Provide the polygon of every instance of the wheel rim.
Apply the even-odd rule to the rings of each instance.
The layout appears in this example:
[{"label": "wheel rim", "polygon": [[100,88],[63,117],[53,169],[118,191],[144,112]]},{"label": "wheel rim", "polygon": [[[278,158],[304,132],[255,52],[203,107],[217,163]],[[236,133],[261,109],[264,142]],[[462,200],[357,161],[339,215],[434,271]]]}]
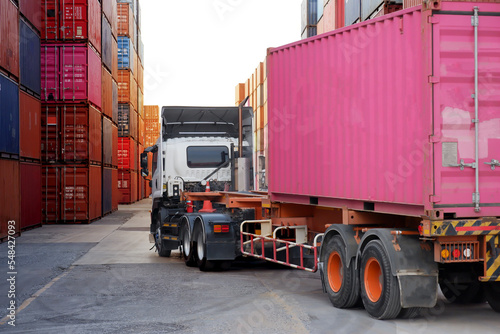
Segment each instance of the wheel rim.
[{"label": "wheel rim", "polygon": [[197,252],[199,260],[203,260],[204,258],[204,249],[203,238],[201,234],[199,234],[197,240]]},{"label": "wheel rim", "polygon": [[186,257],[189,256],[190,252],[190,247],[189,232],[188,234],[186,228],[185,230],[183,242],[183,247],[184,253]]},{"label": "wheel rim", "polygon": [[338,252],[335,251],[330,254],[328,261],[328,278],[329,284],[331,288],[335,293],[341,290],[343,279],[343,266],[341,257]]},{"label": "wheel rim", "polygon": [[156,244],[158,249],[162,248],[161,247],[161,228],[158,228],[156,232]]},{"label": "wheel rim", "polygon": [[377,302],[380,298],[382,294],[382,289],[383,277],[381,268],[380,264],[377,259],[371,257],[367,262],[365,266],[364,279],[364,284],[367,295],[371,302]]}]

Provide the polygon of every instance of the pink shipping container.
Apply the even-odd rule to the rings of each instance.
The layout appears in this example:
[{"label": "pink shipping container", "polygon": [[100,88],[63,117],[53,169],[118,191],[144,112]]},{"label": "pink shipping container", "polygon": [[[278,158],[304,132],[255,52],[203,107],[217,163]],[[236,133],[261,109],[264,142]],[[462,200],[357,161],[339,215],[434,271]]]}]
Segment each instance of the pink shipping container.
[{"label": "pink shipping container", "polygon": [[89,101],[99,108],[101,108],[101,89],[102,85],[101,80],[101,60],[94,50],[85,44],[43,44],[41,47],[41,71],[42,101],[46,103],[59,102],[72,103],[82,101]]},{"label": "pink shipping container", "polygon": [[[500,112],[500,61],[500,38],[498,17],[487,13],[500,13],[500,3],[441,2],[441,12],[422,11],[420,7],[414,7],[322,35],[270,50],[268,57],[269,102],[269,188],[272,200],[407,215],[449,219],[463,217],[500,216]],[[474,7],[479,5],[478,46],[478,116],[475,115],[475,101],[471,96],[475,93],[474,28],[470,23]],[[477,157],[475,147],[475,118],[478,130]],[[470,168],[476,160],[478,169]]]}]

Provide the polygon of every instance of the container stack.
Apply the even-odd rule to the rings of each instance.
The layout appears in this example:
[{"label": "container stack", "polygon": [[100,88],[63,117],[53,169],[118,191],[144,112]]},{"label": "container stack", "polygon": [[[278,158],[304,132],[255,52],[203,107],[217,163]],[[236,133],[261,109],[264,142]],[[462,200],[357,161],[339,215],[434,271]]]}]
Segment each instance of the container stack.
[{"label": "container stack", "polygon": [[118,12],[118,116],[118,174],[119,204],[129,204],[146,197],[146,183],[139,174],[139,153],[143,151],[144,137],[143,98],[143,74],[144,70],[143,61],[143,46],[140,34],[140,9],[138,0],[118,0],[117,8]]},{"label": "container stack", "polygon": [[235,104],[238,105],[249,95],[248,105],[251,106],[254,112],[254,140],[253,145],[254,149],[253,164],[254,162],[253,170],[256,171],[254,177],[254,182],[256,190],[267,190],[266,168],[268,141],[268,128],[267,85],[267,66],[266,61],[260,63],[250,78],[245,83],[241,83],[236,86],[236,93]]},{"label": "container stack", "polygon": [[[144,108],[144,117],[145,129],[144,137],[145,135],[144,147],[147,148],[152,146],[156,144],[156,142],[160,135],[160,125],[159,121],[160,117],[160,113],[159,106],[151,105],[145,105]],[[149,166],[148,164],[149,175],[152,176],[152,159],[151,154],[148,160]],[[146,197],[152,194],[152,190],[150,186],[149,187],[149,182],[146,182]]]},{"label": "container stack", "polygon": [[41,183],[40,128],[40,71],[39,52],[40,48],[41,8],[25,0],[18,1],[0,0],[0,157],[0,241],[4,240],[9,236],[16,236],[23,230],[41,225]]},{"label": "container stack", "polygon": [[304,39],[313,36],[317,35],[317,27],[318,19],[323,15],[318,15],[319,9],[323,10],[323,0],[303,0],[302,4],[301,15],[301,38]]},{"label": "container stack", "polygon": [[42,0],[41,57],[41,115],[42,137],[41,141],[42,155],[42,210],[44,223],[88,223],[117,208],[112,199],[112,184],[108,180],[113,168],[113,142],[113,96],[112,61],[113,45],[112,28],[114,24],[112,0],[103,1],[103,7],[99,0],[59,1]]},{"label": "container stack", "polygon": [[324,0],[321,4],[321,2],[317,5],[323,6],[322,13],[324,14],[319,18],[317,26],[317,35],[337,29],[343,27],[345,22],[345,3],[347,2],[342,1],[328,0]]}]

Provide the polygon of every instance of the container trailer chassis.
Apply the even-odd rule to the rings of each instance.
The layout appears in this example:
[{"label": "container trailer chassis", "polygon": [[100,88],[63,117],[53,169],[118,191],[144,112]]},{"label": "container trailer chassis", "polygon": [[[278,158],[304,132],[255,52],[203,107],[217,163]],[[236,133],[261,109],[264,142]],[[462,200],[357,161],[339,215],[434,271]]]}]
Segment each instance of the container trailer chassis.
[{"label": "container trailer chassis", "polygon": [[[180,209],[170,209],[170,214],[162,226],[175,230],[171,236],[165,236],[169,241],[178,245],[186,265],[196,267],[203,271],[227,269],[233,260],[242,257],[251,257],[310,272],[320,271],[323,289],[336,308],[351,308],[363,304],[369,314],[378,319],[406,318],[415,316],[423,308],[433,308],[437,303],[439,287],[449,301],[460,303],[488,302],[495,311],[500,312],[500,223],[496,217],[456,220],[432,219],[426,216],[413,217],[354,210],[293,203],[273,202],[266,193],[208,192],[192,193],[186,192],[181,195]],[[186,213],[184,205],[195,201],[209,201],[220,208],[217,213]],[[251,219],[245,219],[241,212],[252,210]]]}]

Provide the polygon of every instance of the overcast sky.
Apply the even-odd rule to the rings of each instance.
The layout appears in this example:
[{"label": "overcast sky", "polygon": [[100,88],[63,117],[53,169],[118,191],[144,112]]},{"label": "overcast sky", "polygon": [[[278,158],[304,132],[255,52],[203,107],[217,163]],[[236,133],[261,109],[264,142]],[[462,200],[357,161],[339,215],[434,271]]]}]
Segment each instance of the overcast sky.
[{"label": "overcast sky", "polygon": [[265,59],[267,48],[280,46],[300,39],[301,9],[301,0],[141,0],[142,18],[142,37],[145,48],[145,73],[144,77],[145,91],[145,105],[171,105],[218,106],[234,105],[236,84],[244,82],[249,78],[260,61]]}]

